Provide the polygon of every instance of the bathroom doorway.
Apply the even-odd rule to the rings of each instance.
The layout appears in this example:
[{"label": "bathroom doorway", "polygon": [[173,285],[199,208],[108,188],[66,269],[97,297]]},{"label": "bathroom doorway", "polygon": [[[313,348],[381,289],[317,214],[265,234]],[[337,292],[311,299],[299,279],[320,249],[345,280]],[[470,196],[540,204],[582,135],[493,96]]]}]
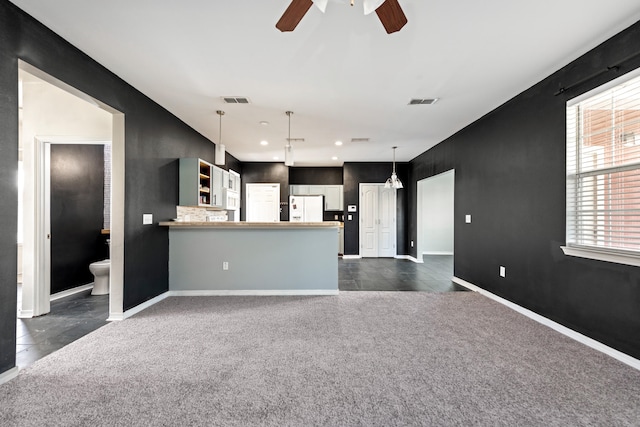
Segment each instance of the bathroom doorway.
[{"label": "bathroom doorway", "polygon": [[[45,278],[51,277],[45,271],[47,256],[46,250],[48,237],[46,231],[46,200],[48,193],[46,188],[45,155],[51,144],[87,142],[96,143],[111,140],[111,168],[110,193],[111,197],[110,222],[110,257],[112,265],[110,275],[111,282],[108,306],[109,321],[123,319],[122,284],[124,256],[123,251],[124,217],[124,115],[24,62],[19,60],[20,120],[20,151],[22,158],[24,195],[19,223],[23,240],[22,253],[22,296],[19,308],[19,318],[31,318],[45,314],[50,310],[51,288],[47,286]],[[48,115],[41,110],[48,103]],[[58,99],[64,99],[64,105],[59,105]],[[25,78],[31,82],[25,84]]]}]

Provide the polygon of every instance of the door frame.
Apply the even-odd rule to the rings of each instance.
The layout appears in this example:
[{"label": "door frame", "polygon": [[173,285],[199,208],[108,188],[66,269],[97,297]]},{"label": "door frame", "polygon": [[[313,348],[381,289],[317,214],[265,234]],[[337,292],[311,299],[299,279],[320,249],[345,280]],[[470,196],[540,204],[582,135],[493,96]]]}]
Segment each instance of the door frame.
[{"label": "door frame", "polygon": [[[425,196],[424,191],[424,185],[434,178],[441,178],[447,174],[453,176],[454,183],[453,187],[454,211],[455,213],[455,169],[450,169],[450,170],[422,179],[417,181],[416,185],[417,185],[416,193],[417,193],[416,211],[417,225],[416,223],[417,232],[416,259],[418,263],[423,263],[423,259],[425,243],[423,238],[424,236],[424,223],[423,219],[424,215],[423,206]],[[455,218],[453,215],[450,219],[452,228],[454,228],[454,232],[455,234],[454,222]],[[454,255],[452,254],[444,253],[441,255]],[[453,246],[454,250],[455,252],[455,246]]]},{"label": "door frame", "polygon": [[[110,253],[110,273],[109,320],[124,320],[124,225],[125,203],[125,114],[44,72],[22,60],[18,60],[18,67],[54,86],[80,98],[111,114],[112,118],[111,144],[112,148]],[[50,281],[48,290],[43,280],[45,256],[45,246],[43,241],[46,237],[45,232],[45,186],[44,167],[45,143],[87,141],[87,138],[80,138],[53,136],[38,136],[34,142],[31,170],[24,169],[25,177],[29,173],[33,179],[31,199],[32,212],[24,212],[24,228],[23,259],[31,259],[31,264],[23,272],[23,310],[19,311],[18,318],[28,318],[45,314],[49,311]],[[31,289],[27,281],[28,275],[31,279]],[[27,233],[28,226],[32,232]],[[28,154],[23,152],[24,157]]]}]

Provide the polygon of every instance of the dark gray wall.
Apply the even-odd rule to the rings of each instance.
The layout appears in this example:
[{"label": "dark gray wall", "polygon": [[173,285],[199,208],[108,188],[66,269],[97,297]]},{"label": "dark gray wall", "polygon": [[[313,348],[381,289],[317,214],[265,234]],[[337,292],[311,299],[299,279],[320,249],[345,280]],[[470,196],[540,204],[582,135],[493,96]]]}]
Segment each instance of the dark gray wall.
[{"label": "dark gray wall", "polygon": [[290,168],[282,163],[264,162],[251,162],[242,164],[242,175],[241,210],[241,220],[246,220],[246,184],[253,183],[280,183],[280,221],[289,221],[289,209],[288,205],[289,185],[289,172]]},{"label": "dark gray wall", "polygon": [[50,169],[51,280],[51,294],[93,282],[93,276],[88,268],[90,263],[103,258],[105,242],[101,233],[104,217],[103,213],[104,197],[104,145],[66,144],[51,144]]},{"label": "dark gray wall", "polygon": [[[415,186],[417,180],[455,168],[455,275],[496,294],[632,356],[640,359],[640,268],[565,256],[559,247],[565,243],[565,112],[566,101],[640,66],[640,57],[632,57],[640,52],[640,22],[547,78],[411,162],[411,192],[409,196],[410,238],[416,240],[415,217],[416,207]],[[559,89],[595,76],[557,96]],[[605,70],[626,58],[632,58],[617,69]],[[499,278],[499,265],[506,266],[506,278]],[[472,224],[464,224],[464,214],[472,214]]]},{"label": "dark gray wall", "polygon": [[[359,255],[359,215],[360,211],[359,200],[359,183],[384,183],[390,177],[392,170],[392,163],[356,162],[344,163],[343,169],[344,203],[345,213],[344,236],[345,244],[344,255]],[[409,175],[407,163],[396,163],[396,174],[406,188],[397,190],[397,255],[407,254],[406,242],[407,212],[407,187]],[[347,205],[357,205],[357,212],[347,213]],[[354,215],[352,221],[348,221],[348,214]]]},{"label": "dark gray wall", "polygon": [[291,167],[289,171],[289,185],[343,185],[343,167]]},{"label": "dark gray wall", "polygon": [[[16,280],[17,191],[16,182],[18,154],[18,59],[22,59],[30,64],[125,114],[125,212],[124,249],[125,261],[124,284],[124,308],[129,309],[168,290],[168,232],[164,227],[142,225],[142,213],[153,213],[155,222],[175,218],[177,199],[177,157],[199,157],[210,160],[214,159],[214,144],[122,80],[7,1],[0,0],[0,201],[0,220],[3,224],[0,228],[0,373],[9,369],[15,365]],[[237,161],[228,154],[229,163],[237,165]]]}]

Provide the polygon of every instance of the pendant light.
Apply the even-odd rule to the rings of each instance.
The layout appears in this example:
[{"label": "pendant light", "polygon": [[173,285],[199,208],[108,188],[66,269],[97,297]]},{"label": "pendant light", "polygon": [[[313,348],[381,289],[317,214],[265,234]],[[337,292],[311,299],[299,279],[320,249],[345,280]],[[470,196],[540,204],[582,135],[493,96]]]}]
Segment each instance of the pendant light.
[{"label": "pendant light", "polygon": [[285,147],[285,159],[284,164],[287,166],[293,166],[294,164],[293,156],[293,152],[291,144],[291,115],[294,113],[291,111],[286,111],[286,115],[288,116],[289,120],[289,122],[287,144]]},{"label": "pendant light", "polygon": [[393,170],[391,176],[386,181],[384,187],[387,188],[401,189],[403,188],[403,184],[401,182],[398,178],[396,173],[395,162],[395,151],[397,147],[398,146],[394,146],[393,149]]},{"label": "pendant light", "polygon": [[215,112],[219,115],[219,137],[218,142],[215,146],[215,159],[214,163],[217,165],[225,165],[225,146],[222,142],[222,116],[226,113],[220,109]]}]

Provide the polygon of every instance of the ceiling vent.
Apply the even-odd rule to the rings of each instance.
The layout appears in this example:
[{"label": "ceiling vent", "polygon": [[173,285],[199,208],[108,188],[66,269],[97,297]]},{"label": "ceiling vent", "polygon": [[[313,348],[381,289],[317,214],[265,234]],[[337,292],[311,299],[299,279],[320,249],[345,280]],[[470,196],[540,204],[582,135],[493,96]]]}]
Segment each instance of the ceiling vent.
[{"label": "ceiling vent", "polygon": [[351,138],[351,142],[353,143],[362,142],[369,142],[370,140],[370,138]]},{"label": "ceiling vent", "polygon": [[429,105],[433,104],[437,102],[439,98],[431,98],[423,99],[413,98],[415,99],[411,99],[408,105]]},{"label": "ceiling vent", "polygon": [[249,104],[250,100],[246,97],[240,97],[226,96],[222,98],[226,104]]}]

